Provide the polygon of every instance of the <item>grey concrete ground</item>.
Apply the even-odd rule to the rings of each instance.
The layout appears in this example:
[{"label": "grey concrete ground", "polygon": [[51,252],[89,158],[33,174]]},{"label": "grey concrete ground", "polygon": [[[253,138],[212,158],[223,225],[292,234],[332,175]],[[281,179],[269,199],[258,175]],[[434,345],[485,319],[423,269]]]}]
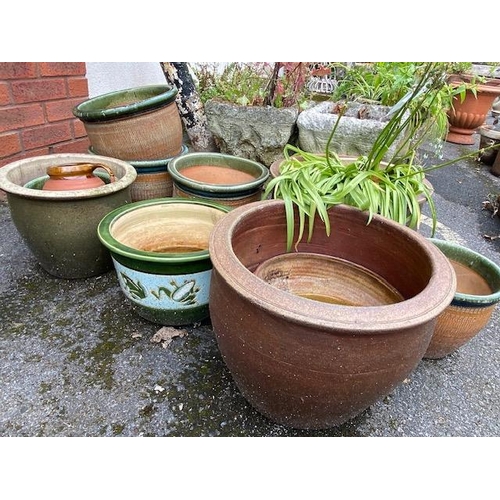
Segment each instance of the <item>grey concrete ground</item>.
[{"label": "grey concrete ground", "polygon": [[[0,203],[0,326],[0,436],[483,436],[500,436],[500,348],[499,331],[500,311],[496,310],[489,325],[463,348],[441,360],[422,360],[410,377],[389,395],[352,420],[336,428],[314,432],[294,430],[273,423],[254,410],[240,394],[221,358],[209,321],[185,328],[187,335],[175,338],[167,348],[150,340],[160,327],[136,316],[123,296],[113,270],[99,277],[73,281],[54,278],[42,270],[13,226],[7,203]],[[500,180],[490,174],[486,166],[470,159],[431,173],[429,177],[434,186],[439,222],[438,237],[457,241],[500,263],[500,241],[484,238],[500,234],[500,219],[483,210],[482,203],[490,193],[500,193]],[[475,146],[444,145],[445,158],[477,150],[478,138]],[[427,236],[431,233],[426,218],[420,231]]]}]

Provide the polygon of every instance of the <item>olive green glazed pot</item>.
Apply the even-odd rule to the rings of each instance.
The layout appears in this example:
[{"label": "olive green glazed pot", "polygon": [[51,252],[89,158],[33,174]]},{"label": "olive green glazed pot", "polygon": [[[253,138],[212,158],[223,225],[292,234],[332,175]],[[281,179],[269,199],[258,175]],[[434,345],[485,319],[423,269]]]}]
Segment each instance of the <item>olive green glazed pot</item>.
[{"label": "olive green glazed pot", "polygon": [[163,325],[185,325],[202,321],[210,315],[208,305],[212,266],[208,248],[209,237],[214,226],[230,209],[211,201],[179,198],[162,198],[150,200],[142,200],[117,209],[105,216],[98,226],[98,236],[111,253],[121,289],[137,313],[146,320]]},{"label": "olive green glazed pot", "polygon": [[[97,226],[104,215],[118,207],[131,202],[130,187],[138,174],[130,164],[117,159],[95,155],[81,154],[54,154],[25,159],[8,164],[0,169],[0,188],[6,192],[9,207],[13,222],[28,247],[37,259],[42,268],[50,274],[59,278],[76,279],[99,275],[112,269],[112,262],[108,251],[100,242],[96,233]],[[99,187],[69,191],[42,191],[44,177],[48,167],[76,162],[97,163],[104,164],[114,172],[116,181]]]}]

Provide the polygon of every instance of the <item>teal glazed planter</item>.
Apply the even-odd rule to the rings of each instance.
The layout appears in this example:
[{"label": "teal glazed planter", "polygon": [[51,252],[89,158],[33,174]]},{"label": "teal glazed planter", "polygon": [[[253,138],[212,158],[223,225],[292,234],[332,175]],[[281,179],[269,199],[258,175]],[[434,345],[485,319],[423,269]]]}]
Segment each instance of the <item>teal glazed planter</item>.
[{"label": "teal glazed planter", "polygon": [[82,120],[94,153],[130,161],[158,160],[175,156],[181,152],[183,136],[182,124],[176,102],[177,89],[168,85],[150,85],[117,91],[101,95],[82,102],[73,109],[73,115]]},{"label": "teal glazed planter", "polygon": [[[7,193],[7,199],[12,219],[16,228],[42,268],[50,274],[58,278],[75,279],[96,276],[113,269],[113,265],[108,251],[102,246],[95,231],[101,219],[108,213],[116,208],[131,202],[130,187],[137,175],[135,169],[129,164],[118,159],[85,154],[55,154],[24,159],[8,164],[0,169],[0,188]],[[85,189],[54,191],[48,191],[41,189],[48,178],[46,174],[48,167],[79,162],[104,164],[113,171],[116,181],[102,186]],[[99,175],[106,177],[105,173]]]},{"label": "teal glazed planter", "polygon": [[483,255],[461,245],[448,241],[430,238],[431,242],[447,257],[455,270],[457,281],[457,288],[451,304],[439,315],[434,332],[424,358],[437,359],[447,356],[466,344],[480,332],[488,323],[500,299],[500,267],[495,263]]},{"label": "teal glazed planter", "polygon": [[[198,198],[214,201],[232,208],[260,200],[262,195],[262,189],[269,176],[269,169],[260,163],[252,160],[222,153],[196,152],[176,157],[169,164],[168,169],[173,181],[173,197]],[[198,171],[197,178],[187,175],[188,170],[204,168],[204,172]]]},{"label": "teal glazed planter", "polygon": [[139,315],[150,322],[165,325],[185,325],[202,321],[210,315],[208,306],[212,267],[208,249],[209,236],[215,225],[230,209],[209,201],[170,198],[139,201],[112,211],[101,220],[97,230],[100,241],[110,252],[122,292]]}]

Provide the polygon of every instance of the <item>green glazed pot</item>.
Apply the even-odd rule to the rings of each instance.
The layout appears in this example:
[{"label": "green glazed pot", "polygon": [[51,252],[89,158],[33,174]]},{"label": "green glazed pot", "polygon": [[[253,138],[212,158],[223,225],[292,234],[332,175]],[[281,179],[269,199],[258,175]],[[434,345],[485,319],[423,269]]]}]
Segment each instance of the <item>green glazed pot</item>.
[{"label": "green glazed pot", "polygon": [[454,267],[457,279],[457,289],[450,305],[440,314],[429,346],[423,358],[437,359],[445,357],[463,346],[478,334],[488,323],[495,308],[500,299],[500,267],[495,263],[483,255],[461,245],[448,241],[430,238],[431,242],[446,256]]},{"label": "green glazed pot", "polygon": [[229,208],[209,201],[171,198],[139,201],[113,211],[104,217],[98,227],[98,238],[110,251],[121,289],[139,315],[151,322],[166,325],[187,325],[206,319],[209,315],[208,302],[212,265],[208,250],[209,236],[215,223],[228,212]]},{"label": "green glazed pot", "polygon": [[[169,162],[168,169],[173,181],[173,197],[198,198],[215,201],[226,206],[234,207],[261,200],[262,188],[269,176],[269,169],[258,162],[244,158],[221,153],[201,152],[195,152],[176,157]],[[186,169],[200,167],[208,169],[213,167],[221,172],[225,172],[224,180],[217,180],[213,173],[210,180],[197,180],[185,175]],[[238,180],[242,174],[248,178],[242,181]],[[234,176],[234,182],[227,180]]]},{"label": "green glazed pot", "polygon": [[[53,276],[70,279],[91,277],[102,274],[113,268],[109,253],[101,244],[96,233],[97,225],[105,215],[116,208],[131,202],[130,188],[137,175],[135,169],[128,163],[114,158],[84,154],[55,154],[29,158],[11,163],[0,169],[0,188],[7,193],[7,199],[13,222],[28,247],[37,259],[42,268]],[[42,190],[43,185],[48,177],[46,173],[48,167],[78,162],[104,164],[114,172],[115,182],[88,189],[53,191]]]},{"label": "green glazed pot", "polygon": [[77,105],[73,110],[73,114],[82,121],[93,150],[97,154],[118,158],[128,161],[159,160],[175,156],[181,152],[183,136],[182,124],[176,102],[177,89],[168,85],[150,85],[117,91],[91,98]]}]

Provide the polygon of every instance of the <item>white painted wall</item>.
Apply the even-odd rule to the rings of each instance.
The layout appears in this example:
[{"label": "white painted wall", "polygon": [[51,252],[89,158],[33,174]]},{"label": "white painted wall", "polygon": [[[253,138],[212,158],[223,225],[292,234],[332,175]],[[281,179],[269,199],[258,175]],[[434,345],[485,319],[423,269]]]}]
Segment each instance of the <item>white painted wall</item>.
[{"label": "white painted wall", "polygon": [[166,79],[159,62],[87,62],[86,64],[89,89],[89,97],[93,97],[115,91],[140,86],[154,84],[166,84]]}]

